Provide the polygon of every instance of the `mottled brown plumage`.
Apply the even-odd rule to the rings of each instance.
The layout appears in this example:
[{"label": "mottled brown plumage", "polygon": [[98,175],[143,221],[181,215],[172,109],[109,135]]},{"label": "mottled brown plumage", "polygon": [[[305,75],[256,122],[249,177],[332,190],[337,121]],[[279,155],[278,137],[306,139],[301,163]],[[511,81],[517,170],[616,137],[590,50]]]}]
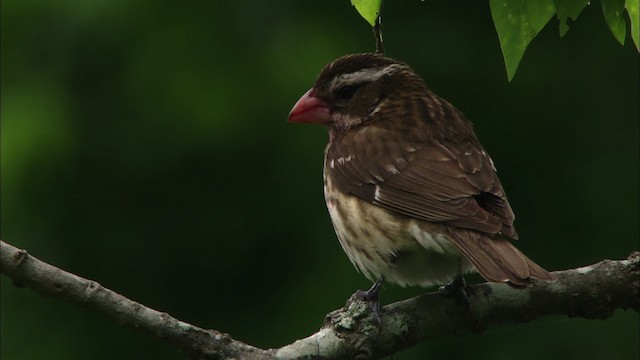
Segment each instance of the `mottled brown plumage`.
[{"label": "mottled brown plumage", "polygon": [[328,127],[330,138],[326,151],[324,172],[326,201],[339,240],[352,262],[369,278],[376,281],[384,279],[404,285],[413,284],[425,285],[448,282],[461,272],[475,269],[489,281],[508,282],[514,285],[526,285],[531,278],[552,279],[551,275],[520,252],[509,242],[518,238],[513,224],[514,216],[491,159],[474,134],[471,123],[453,106],[430,91],[422,79],[404,63],[380,55],[358,54],[339,58],[321,71],[313,88],[300,99],[290,113],[289,121],[321,123]]}]

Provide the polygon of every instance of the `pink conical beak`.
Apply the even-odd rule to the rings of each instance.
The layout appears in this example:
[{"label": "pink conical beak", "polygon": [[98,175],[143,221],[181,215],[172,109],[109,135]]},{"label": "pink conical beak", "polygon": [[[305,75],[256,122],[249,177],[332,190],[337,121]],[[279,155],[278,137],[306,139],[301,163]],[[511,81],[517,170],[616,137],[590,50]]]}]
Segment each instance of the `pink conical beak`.
[{"label": "pink conical beak", "polygon": [[329,106],[326,102],[314,96],[314,87],[305,93],[295,104],[289,114],[288,119],[289,122],[305,123],[327,123],[331,121],[331,116]]}]

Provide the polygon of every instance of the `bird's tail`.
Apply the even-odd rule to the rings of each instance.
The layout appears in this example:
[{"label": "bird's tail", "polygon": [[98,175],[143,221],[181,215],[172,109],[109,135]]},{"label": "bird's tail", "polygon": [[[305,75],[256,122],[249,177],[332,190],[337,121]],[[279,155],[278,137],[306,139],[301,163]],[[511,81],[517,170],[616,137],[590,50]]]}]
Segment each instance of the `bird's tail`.
[{"label": "bird's tail", "polygon": [[511,285],[519,287],[526,286],[530,281],[530,277],[545,280],[555,280],[554,276],[527,257],[521,252],[508,240],[499,236],[491,237],[475,231],[449,228],[447,232],[447,238],[454,243],[463,254],[486,280],[496,282],[507,282]]}]

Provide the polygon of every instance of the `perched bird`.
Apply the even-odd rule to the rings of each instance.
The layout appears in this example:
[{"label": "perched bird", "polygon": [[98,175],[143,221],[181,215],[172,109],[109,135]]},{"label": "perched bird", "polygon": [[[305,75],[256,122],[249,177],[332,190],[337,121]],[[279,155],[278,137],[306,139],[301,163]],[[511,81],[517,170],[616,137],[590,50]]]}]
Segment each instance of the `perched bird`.
[{"label": "perched bird", "polygon": [[375,284],[370,291],[376,292],[383,280],[403,285],[427,285],[449,283],[466,272],[477,271],[488,281],[509,283],[514,286],[525,286],[533,278],[552,280],[553,276],[528,258],[512,245],[511,241],[518,238],[514,225],[514,215],[498,177],[492,160],[475,135],[471,123],[453,106],[429,90],[423,79],[404,63],[378,54],[355,54],[342,57],[327,65],[320,73],[313,87],[300,98],[289,114],[289,122],[322,124],[328,128],[329,138],[324,161],[324,191],[327,206],[339,241],[352,263]]}]

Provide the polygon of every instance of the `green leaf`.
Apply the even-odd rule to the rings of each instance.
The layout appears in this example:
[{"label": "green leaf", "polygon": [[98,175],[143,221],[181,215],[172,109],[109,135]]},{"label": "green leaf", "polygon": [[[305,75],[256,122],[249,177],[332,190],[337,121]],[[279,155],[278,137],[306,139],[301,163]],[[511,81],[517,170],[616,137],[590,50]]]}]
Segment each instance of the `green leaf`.
[{"label": "green leaf", "polygon": [[578,17],[582,10],[589,4],[590,0],[554,0],[555,5],[557,12],[557,17],[560,21],[559,27],[560,37],[564,36],[569,29],[567,22],[568,18],[570,18],[575,21]]},{"label": "green leaf", "polygon": [[530,42],[546,24],[556,12],[553,0],[490,0],[490,5],[492,16],[498,35],[504,58],[509,82],[513,79],[518,66],[527,47]]},{"label": "green leaf", "polygon": [[639,35],[640,31],[639,26],[640,19],[639,8],[639,0],[625,0],[625,7],[627,10],[630,19],[631,25],[631,36],[639,52],[640,52],[640,42]]},{"label": "green leaf", "polygon": [[625,0],[601,0],[602,8],[605,20],[614,36],[620,43],[624,45],[626,34],[626,24],[623,15],[625,4]]},{"label": "green leaf", "polygon": [[358,12],[372,27],[375,26],[375,22],[380,10],[382,0],[351,0],[351,4],[355,7]]}]

